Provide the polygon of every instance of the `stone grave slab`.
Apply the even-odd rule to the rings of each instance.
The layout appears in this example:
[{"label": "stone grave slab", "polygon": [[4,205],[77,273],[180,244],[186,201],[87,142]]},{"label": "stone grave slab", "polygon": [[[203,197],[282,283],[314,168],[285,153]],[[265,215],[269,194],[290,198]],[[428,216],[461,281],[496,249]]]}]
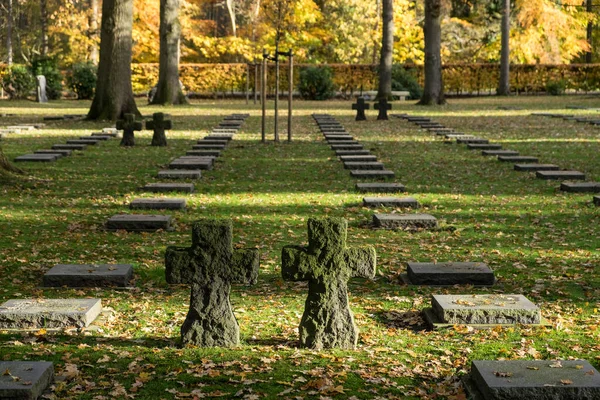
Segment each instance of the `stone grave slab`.
[{"label": "stone grave slab", "polygon": [[405,192],[406,189],[404,185],[400,183],[357,183],[355,186],[359,192],[368,193],[388,193]]},{"label": "stone grave slab", "polygon": [[339,157],[341,161],[346,162],[376,162],[378,158],[374,155],[344,155]]},{"label": "stone grave slab", "polygon": [[33,153],[38,154],[57,154],[61,156],[62,157],[70,156],[73,152],[70,150],[42,149],[41,150],[37,150]]},{"label": "stone grave slab", "polygon": [[373,214],[373,224],[375,228],[392,229],[433,229],[438,227],[437,218],[429,214]]},{"label": "stone grave slab", "polygon": [[101,299],[19,299],[17,300],[8,300],[0,306],[0,329],[22,330],[48,328],[52,329],[74,327],[80,328],[89,326],[98,316],[102,312]]},{"label": "stone grave slab", "polygon": [[212,133],[215,134],[230,135],[232,136],[238,132],[238,130],[237,129],[223,128],[218,128],[218,127],[212,129]]},{"label": "stone grave slab", "polygon": [[550,164],[543,164],[531,163],[529,164],[515,164],[514,166],[514,170],[519,171],[526,172],[547,171],[554,171],[559,170],[559,166],[558,165]]},{"label": "stone grave slab", "polygon": [[108,219],[106,223],[106,229],[110,231],[123,230],[134,232],[151,232],[159,230],[172,230],[171,224],[173,218],[169,215],[154,215],[132,214],[118,214],[120,215],[115,215]]},{"label": "stone grave slab", "polygon": [[36,127],[32,125],[28,125],[22,124],[24,125],[19,125],[7,126],[6,129],[22,130],[31,131],[36,130]]},{"label": "stone grave slab", "polygon": [[560,188],[561,191],[577,193],[600,193],[600,182],[562,182]]},{"label": "stone grave slab", "polygon": [[382,169],[380,170],[350,170],[350,175],[355,178],[393,178],[395,175],[393,171],[389,170]]},{"label": "stone grave slab", "polygon": [[197,141],[197,144],[212,144],[221,145],[225,144],[225,145],[229,142],[222,140],[218,140],[208,139],[204,138]]},{"label": "stone grave slab", "polygon": [[415,198],[411,197],[400,198],[392,197],[364,197],[363,200],[363,206],[368,207],[378,207],[383,206],[390,207],[413,208],[419,208],[420,206],[418,202]]},{"label": "stone grave slab", "polygon": [[101,141],[106,141],[112,138],[111,136],[103,135],[98,135],[94,136],[90,135],[91,136],[81,136],[80,135],[79,140]]},{"label": "stone grave slab", "polygon": [[328,144],[333,145],[356,145],[361,143],[355,140],[342,140],[332,141],[328,139]]},{"label": "stone grave slab", "polygon": [[196,144],[191,147],[195,150],[221,150],[225,149],[225,144]]},{"label": "stone grave slab", "polygon": [[59,154],[49,153],[51,154],[37,154],[27,154],[19,156],[14,159],[15,162],[53,162],[57,160],[57,159],[61,157]]},{"label": "stone grave slab", "polygon": [[484,156],[518,156],[519,152],[518,151],[508,150],[483,150],[481,154]]},{"label": "stone grave slab", "polygon": [[463,138],[459,138],[455,141],[459,144],[489,144],[489,140],[488,139],[478,138],[469,138],[461,139]]},{"label": "stone grave slab", "polygon": [[536,163],[539,161],[538,157],[532,156],[498,156],[498,160],[501,162],[506,162],[525,163]]},{"label": "stone grave slab", "polygon": [[344,162],[344,169],[359,170],[383,170],[384,168],[384,164],[380,162],[358,161],[347,161],[349,162]]},{"label": "stone grave slab", "polygon": [[114,132],[95,132],[91,133],[91,136],[94,137],[103,137],[116,138],[118,135],[118,131],[115,130]]},{"label": "stone grave slab", "polygon": [[199,170],[209,170],[213,168],[213,158],[203,158],[191,156],[195,158],[179,158],[173,161],[169,164],[169,168],[174,169]]},{"label": "stone grave slab", "polygon": [[153,183],[143,186],[142,190],[149,192],[180,192],[193,193],[194,189],[194,184],[188,183]]},{"label": "stone grave slab", "polygon": [[201,170],[162,170],[158,172],[157,177],[159,178],[182,179],[201,179]]},{"label": "stone grave slab", "polygon": [[432,263],[408,262],[407,267],[406,281],[410,284],[417,285],[446,286],[457,285],[492,286],[495,282],[494,274],[487,264],[475,262],[448,262]]},{"label": "stone grave slab", "polygon": [[133,276],[133,267],[129,264],[57,264],[47,272],[43,277],[43,287],[125,287],[129,286]]},{"label": "stone grave slab", "polygon": [[459,133],[449,133],[451,134],[446,134],[443,136],[447,139],[477,139],[475,136],[471,135],[467,135]]},{"label": "stone grave slab", "polygon": [[98,140],[88,140],[74,139],[72,140],[67,140],[66,142],[67,144],[84,145],[95,145],[100,141]]},{"label": "stone grave slab", "polygon": [[423,122],[431,122],[431,119],[426,117],[410,116],[406,118],[407,121],[412,122],[418,122],[416,121]]},{"label": "stone grave slab", "polygon": [[593,199],[593,204],[597,206],[600,206],[600,196],[594,196]]},{"label": "stone grave slab", "polygon": [[344,141],[353,141],[354,139],[352,136],[348,135],[324,135],[325,139],[330,142]]},{"label": "stone grave slab", "polygon": [[332,144],[331,146],[332,150],[364,150],[363,145],[359,144]]},{"label": "stone grave slab", "polygon": [[600,374],[588,361],[582,360],[473,360],[471,368],[471,373],[462,379],[469,397],[476,400],[515,399],[542,400],[556,399],[565,400],[600,399]]},{"label": "stone grave slab", "polygon": [[363,149],[361,150],[336,150],[336,154],[337,156],[356,155],[368,155],[370,154],[369,150]]},{"label": "stone grave slab", "polygon": [[190,150],[186,152],[186,155],[193,156],[200,156],[219,157],[221,153],[221,151],[220,150]]},{"label": "stone grave slab", "polygon": [[227,133],[220,134],[216,134],[214,133],[204,137],[203,139],[208,140],[217,140],[223,142],[228,142],[232,140],[233,140],[234,135],[232,134],[225,134]]},{"label": "stone grave slab", "polygon": [[41,361],[0,361],[0,371],[2,371],[2,375],[0,375],[0,398],[9,400],[26,399],[38,399],[53,380],[54,374],[53,362]]},{"label": "stone grave slab", "polygon": [[514,294],[463,294],[459,295],[432,295],[432,307],[425,310],[425,317],[428,323],[432,328],[458,324],[463,324],[484,327],[499,325],[523,324],[532,325],[539,325],[543,323],[539,307],[522,295]]},{"label": "stone grave slab", "polygon": [[133,200],[130,204],[130,209],[166,209],[181,210],[186,208],[186,199],[168,198],[139,198]]},{"label": "stone grave slab", "polygon": [[577,171],[536,171],[536,177],[540,179],[549,180],[559,180],[563,179],[570,180],[585,180],[585,174],[581,172]]},{"label": "stone grave slab", "polygon": [[467,144],[467,148],[470,150],[498,150],[502,149],[502,145],[498,144],[493,144],[487,143],[489,144]]},{"label": "stone grave slab", "polygon": [[56,144],[52,146],[52,149],[63,150],[77,150],[82,151],[86,149],[88,145],[84,144]]}]

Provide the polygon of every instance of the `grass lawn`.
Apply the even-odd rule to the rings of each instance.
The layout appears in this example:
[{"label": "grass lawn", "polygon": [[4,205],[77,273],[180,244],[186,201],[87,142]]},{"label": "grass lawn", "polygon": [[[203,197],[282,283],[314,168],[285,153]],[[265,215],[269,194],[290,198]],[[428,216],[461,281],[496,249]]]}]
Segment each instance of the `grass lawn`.
[{"label": "grass lawn", "polygon": [[[201,101],[185,107],[160,108],[139,104],[144,115],[163,110],[173,115],[168,148],[150,148],[151,132],[136,133],[136,147],[123,149],[115,139],[51,164],[21,163],[32,179],[0,185],[0,301],[18,298],[97,297],[113,312],[94,331],[23,334],[0,332],[0,360],[53,360],[58,378],[51,391],[56,398],[91,399],[124,398],[153,399],[200,398],[361,398],[464,398],[458,377],[469,370],[472,359],[585,359],[600,368],[600,209],[591,204],[592,195],[559,192],[560,182],[537,180],[534,174],[513,171],[511,163],[502,163],[456,144],[448,145],[404,120],[375,121],[375,111],[368,111],[369,121],[356,123],[349,102],[295,102],[294,143],[260,143],[260,106],[237,101]],[[287,282],[281,278],[280,256],[283,245],[306,243],[308,217],[345,217],[349,222],[348,245],[374,245],[378,253],[378,270],[376,280],[352,279],[349,284],[351,308],[361,332],[356,351],[310,351],[298,347],[298,329],[308,284]],[[565,96],[457,99],[440,108],[415,107],[414,102],[393,103],[394,111],[425,115],[465,133],[480,136],[562,168],[586,172],[589,180],[600,181],[600,129],[572,121],[530,116],[532,112],[551,111],[585,115],[600,115],[592,110],[565,110],[566,105],[600,106],[600,98]],[[258,248],[262,254],[258,285],[232,287],[231,302],[240,326],[242,344],[237,348],[181,348],[178,332],[188,310],[190,288],[165,284],[163,254],[167,245],[189,246],[192,222],[203,217],[232,218],[236,246]],[[167,213],[130,211],[127,204],[136,197],[157,197],[138,189],[146,183],[157,182],[156,172],[210,131],[224,116],[234,112],[251,113],[242,130],[220,158],[214,170],[204,173],[193,195],[171,194],[188,199],[188,210],[167,212],[176,219],[176,231],[152,233],[105,232],[102,224],[117,213]],[[435,215],[441,222],[440,230],[413,232],[373,230],[368,225],[374,211],[361,206],[362,195],[354,191],[355,182],[325,142],[310,114],[330,112],[390,170],[423,205],[422,211]],[[429,295],[437,293],[521,293],[539,305],[551,328],[512,327],[478,331],[461,326],[435,332],[425,330],[419,311],[430,304]],[[408,261],[486,261],[494,270],[499,283],[491,289],[464,287],[438,288],[405,286],[399,278]],[[131,263],[136,273],[134,290],[40,289],[42,274],[56,263]],[[0,143],[9,159],[105,128],[104,123],[59,121],[33,133],[7,134]],[[45,114],[85,114],[90,103],[66,101],[47,104],[2,101],[0,112],[18,115],[0,118],[0,125],[41,121]],[[521,110],[500,110],[498,106],[517,106]]]}]

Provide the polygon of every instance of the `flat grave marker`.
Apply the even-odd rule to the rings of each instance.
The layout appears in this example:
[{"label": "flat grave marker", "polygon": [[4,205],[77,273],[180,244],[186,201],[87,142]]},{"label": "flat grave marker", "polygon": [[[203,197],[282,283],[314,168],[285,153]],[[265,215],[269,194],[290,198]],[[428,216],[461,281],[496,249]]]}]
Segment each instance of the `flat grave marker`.
[{"label": "flat grave marker", "polygon": [[139,198],[133,200],[130,204],[130,209],[161,209],[182,210],[186,208],[186,199],[168,198]]},{"label": "flat grave marker", "polygon": [[502,145],[498,144],[493,144],[487,143],[489,144],[467,144],[467,149],[472,150],[498,150],[502,149]]},{"label": "flat grave marker", "polygon": [[532,156],[498,156],[498,161],[503,162],[527,163],[538,163],[539,160],[538,157]]},{"label": "flat grave marker", "polygon": [[88,140],[74,139],[72,140],[67,140],[66,142],[67,144],[82,145],[92,145],[92,146],[96,145],[99,141],[100,140]]},{"label": "flat grave marker", "polygon": [[398,183],[358,183],[354,186],[359,192],[368,193],[388,193],[405,192],[406,188],[404,184]]},{"label": "flat grave marker", "polygon": [[54,377],[54,370],[53,363],[45,361],[0,361],[0,370],[2,373],[0,376],[0,398],[9,400],[26,399],[37,399],[41,397],[45,390],[50,384]]},{"label": "flat grave marker", "polygon": [[151,183],[146,185],[141,189],[148,192],[180,192],[193,193],[194,189],[194,184],[188,183]]},{"label": "flat grave marker", "polygon": [[193,149],[198,150],[221,150],[225,149],[226,144],[197,144],[192,146]]},{"label": "flat grave marker", "polygon": [[177,159],[172,161],[169,165],[169,169],[175,169],[198,170],[211,170],[213,167],[213,158],[204,158],[193,156],[188,156],[194,158],[185,158],[181,157]]},{"label": "flat grave marker", "polygon": [[412,208],[419,208],[420,206],[418,202],[415,198],[411,197],[400,198],[392,197],[364,197],[363,200],[363,206],[368,207],[377,207],[384,206],[389,207]]},{"label": "flat grave marker", "polygon": [[388,170],[383,169],[381,170],[350,170],[350,175],[355,178],[391,178],[395,177],[394,171]]},{"label": "flat grave marker", "polygon": [[110,231],[123,230],[131,232],[153,232],[159,230],[172,230],[171,224],[173,218],[169,215],[155,215],[133,214],[118,214],[120,215],[115,215],[109,218],[106,223],[106,229]]},{"label": "flat grave marker", "polygon": [[106,141],[112,138],[111,136],[102,135],[90,136],[92,135],[88,136],[81,136],[80,135],[79,140],[82,140],[87,141],[85,140],[94,141]]},{"label": "flat grave marker", "polygon": [[540,179],[549,180],[559,180],[563,179],[570,180],[585,180],[585,174],[581,172],[577,171],[536,171],[536,177]]},{"label": "flat grave marker", "polygon": [[332,150],[362,150],[364,149],[363,145],[359,144],[332,144],[331,146]]},{"label": "flat grave marker", "polygon": [[385,167],[383,163],[375,161],[344,161],[344,169],[359,170],[384,170]]},{"label": "flat grave marker", "polygon": [[101,299],[19,299],[17,300],[8,300],[0,306],[0,329],[21,330],[48,328],[53,329],[75,327],[80,328],[89,326],[99,315],[102,312]]},{"label": "flat grave marker", "polygon": [[162,170],[158,172],[157,177],[159,178],[182,179],[201,179],[201,170]]},{"label": "flat grave marker", "polygon": [[47,149],[40,149],[42,150],[37,150],[33,153],[38,154],[58,154],[63,157],[69,156],[73,153],[72,152],[71,150],[65,150]]},{"label": "flat grave marker", "polygon": [[370,151],[365,149],[360,149],[362,150],[336,150],[336,154],[337,156],[354,155],[369,155],[370,153]]},{"label": "flat grave marker", "polygon": [[600,399],[600,374],[588,361],[582,360],[473,360],[470,374],[462,379],[470,399],[479,400],[516,399],[539,400],[559,399],[566,400]]},{"label": "flat grave marker", "polygon": [[459,144],[489,144],[489,140],[488,139],[478,138],[459,138],[455,140]]},{"label": "flat grave marker", "polygon": [[219,157],[222,151],[218,150],[190,150],[186,152],[186,155],[193,156],[202,156]]},{"label": "flat grave marker", "polygon": [[561,191],[576,193],[600,193],[600,182],[562,182],[560,188]]},{"label": "flat grave marker", "polygon": [[133,277],[133,268],[131,264],[57,264],[43,275],[43,287],[69,287],[73,288],[86,287],[128,287]]},{"label": "flat grave marker", "polygon": [[366,162],[376,162],[378,158],[374,155],[341,155],[343,156],[339,156],[340,160],[344,162],[357,162],[361,161]]},{"label": "flat grave marker", "polygon": [[84,144],[56,144],[52,146],[52,149],[63,150],[77,150],[82,151],[86,149],[88,145]]},{"label": "flat grave marker", "polygon": [[437,228],[438,224],[437,219],[433,216],[429,214],[424,214],[419,213],[415,214],[373,214],[373,224],[375,228],[390,229],[432,229]]},{"label": "flat grave marker", "polygon": [[525,163],[527,164],[515,164],[514,166],[514,170],[524,172],[528,172],[545,171],[543,170],[550,171],[555,171],[560,169],[558,165],[550,164]]},{"label": "flat grave marker", "polygon": [[407,267],[406,281],[410,284],[417,285],[446,286],[457,285],[492,286],[495,282],[494,274],[487,264],[475,262],[448,262],[432,263],[408,262]]},{"label": "flat grave marker", "polygon": [[508,150],[483,150],[481,154],[484,156],[519,156],[519,152],[518,151]]},{"label": "flat grave marker", "polygon": [[19,156],[14,159],[15,162],[53,162],[57,160],[57,159],[61,157],[59,154],[52,153],[46,154],[32,153],[34,154],[27,154]]}]

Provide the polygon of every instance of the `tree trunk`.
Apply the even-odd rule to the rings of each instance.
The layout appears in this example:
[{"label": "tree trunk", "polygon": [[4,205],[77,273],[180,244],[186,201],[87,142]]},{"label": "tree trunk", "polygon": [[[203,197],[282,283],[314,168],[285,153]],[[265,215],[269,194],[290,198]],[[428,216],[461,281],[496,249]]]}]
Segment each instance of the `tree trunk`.
[{"label": "tree trunk", "polygon": [[[587,41],[590,47],[589,51],[587,52],[586,53],[585,58],[585,62],[589,64],[592,63],[593,59],[593,22],[589,21],[587,25]],[[586,11],[591,14],[593,11],[593,7],[592,0],[586,0]]]},{"label": "tree trunk", "polygon": [[41,56],[47,56],[48,52],[48,28],[47,30],[48,25],[47,4],[47,0],[40,0],[40,13],[41,35]]},{"label": "tree trunk", "polygon": [[2,147],[0,147],[0,171],[5,172],[21,174],[24,174],[24,171],[16,167],[11,163],[10,162],[4,153]]},{"label": "tree trunk", "polygon": [[382,24],[383,29],[381,53],[379,67],[379,84],[377,96],[377,99],[391,99],[392,81],[392,72],[394,31],[393,10],[393,0],[383,0]]},{"label": "tree trunk", "polygon": [[10,66],[13,62],[13,45],[12,41],[13,15],[13,0],[7,0],[7,30],[6,34],[7,56],[7,64]]},{"label": "tree trunk", "polygon": [[178,18],[180,4],[180,0],[160,0],[160,49],[159,72],[159,79],[156,93],[151,104],[187,104],[188,102],[182,91],[179,79],[179,57],[180,35],[181,30]]},{"label": "tree trunk", "polygon": [[98,41],[97,43],[98,35],[98,0],[90,0],[90,4],[91,12],[89,24],[90,24],[90,38],[92,42],[90,53],[90,60],[93,64],[97,65],[99,56],[98,51]]},{"label": "tree trunk", "polygon": [[377,62],[377,34],[379,31],[379,23],[380,21],[379,16],[381,12],[381,1],[383,0],[376,0],[376,16],[374,29],[373,42],[372,64],[376,64]]},{"label": "tree trunk", "polygon": [[441,28],[440,24],[441,4],[441,0],[425,0],[425,13],[424,32],[425,54],[425,63],[424,67],[425,77],[425,81],[423,94],[418,104],[425,105],[446,104],[443,87],[441,57]]},{"label": "tree trunk", "polygon": [[232,36],[236,37],[237,35],[236,18],[235,9],[235,5],[234,0],[226,0],[226,4],[227,8],[230,18],[232,29]]},{"label": "tree trunk", "polygon": [[510,93],[510,84],[509,80],[510,66],[510,62],[509,58],[510,52],[509,42],[510,38],[510,0],[503,0],[503,12],[501,25],[501,47],[500,70],[499,86],[498,87],[497,94],[501,96],[508,96]]},{"label": "tree trunk", "polygon": [[100,49],[100,59],[98,69],[98,77],[94,99],[88,114],[87,118],[93,120],[110,120],[114,121],[123,117],[126,112],[141,116],[134,99],[131,81],[133,5],[133,0],[104,0],[102,6],[101,38]]}]

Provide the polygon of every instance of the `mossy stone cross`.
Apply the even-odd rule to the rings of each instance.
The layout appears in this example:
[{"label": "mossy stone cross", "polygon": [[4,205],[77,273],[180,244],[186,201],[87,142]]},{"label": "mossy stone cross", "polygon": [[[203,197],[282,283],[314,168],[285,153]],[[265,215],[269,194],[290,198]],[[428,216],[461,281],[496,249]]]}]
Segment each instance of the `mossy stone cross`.
[{"label": "mossy stone cross", "polygon": [[181,329],[182,344],[191,344],[203,347],[231,347],[239,344],[239,327],[231,308],[229,297],[232,283],[253,284],[257,282],[259,267],[259,253],[256,249],[233,250],[232,239],[232,220],[204,219],[194,223],[192,229],[192,246],[188,248],[168,246],[165,256],[168,283],[192,283],[189,311]]},{"label": "mossy stone cross", "polygon": [[379,110],[377,120],[388,120],[388,118],[387,111],[392,109],[392,105],[388,103],[387,99],[384,98],[379,100],[379,102],[374,105],[375,109]]},{"label": "mossy stone cross", "polygon": [[172,121],[167,118],[171,117],[167,114],[161,113],[154,113],[152,120],[146,122],[146,129],[151,130],[154,132],[151,145],[154,146],[167,146],[165,130],[169,130],[172,129]]},{"label": "mossy stone cross", "polygon": [[123,120],[118,120],[115,127],[119,130],[123,130],[123,137],[121,141],[121,145],[126,146],[134,146],[134,131],[138,131],[142,130],[143,126],[141,121],[136,121],[136,114],[126,113]]},{"label": "mossy stone cross", "polygon": [[356,116],[355,121],[361,121],[366,120],[365,110],[367,110],[370,108],[370,104],[366,103],[364,97],[358,97],[357,99],[357,103],[352,104],[352,109],[357,111],[357,115]]},{"label": "mossy stone cross", "polygon": [[308,219],[308,247],[292,246],[285,246],[282,251],[282,275],[285,280],[296,281],[309,281],[309,291],[305,304],[305,310],[299,327],[300,341],[303,346],[314,349],[333,348],[353,349],[357,344],[358,332],[353,316],[348,304],[347,285],[348,280],[353,277],[373,278],[376,270],[376,253],[374,247],[354,248],[346,248],[347,223],[344,219],[333,218],[329,219]]}]

